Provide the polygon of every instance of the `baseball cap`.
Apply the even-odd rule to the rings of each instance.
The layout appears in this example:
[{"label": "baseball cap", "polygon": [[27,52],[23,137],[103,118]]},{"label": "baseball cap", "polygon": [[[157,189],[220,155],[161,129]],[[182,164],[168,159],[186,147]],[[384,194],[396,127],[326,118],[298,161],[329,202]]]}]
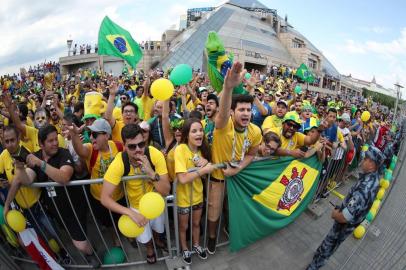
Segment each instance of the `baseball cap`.
[{"label": "baseball cap", "polygon": [[254,90],[257,90],[263,94],[265,93],[265,91],[263,87],[259,87]]},{"label": "baseball cap", "polygon": [[384,154],[377,148],[373,146],[369,146],[368,150],[365,153],[365,157],[367,157],[374,161],[376,164],[378,168],[382,165],[386,158]]},{"label": "baseball cap", "polygon": [[215,101],[217,106],[219,106],[219,101],[217,95],[216,95],[212,93],[210,94],[208,94],[207,99],[207,101],[212,100],[214,100]]},{"label": "baseball cap", "polygon": [[349,123],[347,122],[351,122],[351,121],[350,117],[348,113],[343,113],[340,118],[342,120],[344,120],[342,121]]},{"label": "baseball cap", "polygon": [[301,122],[299,116],[296,112],[292,111],[291,111],[287,113],[286,114],[284,118],[283,122],[290,121],[294,122],[295,123],[300,126],[301,124]]},{"label": "baseball cap", "polygon": [[92,125],[88,126],[87,128],[93,132],[104,132],[108,134],[111,134],[111,127],[107,120],[103,119],[104,118],[99,118],[94,121]]},{"label": "baseball cap", "polygon": [[277,105],[282,104],[287,108],[288,108],[288,106],[287,102],[283,100],[279,100],[277,103]]}]

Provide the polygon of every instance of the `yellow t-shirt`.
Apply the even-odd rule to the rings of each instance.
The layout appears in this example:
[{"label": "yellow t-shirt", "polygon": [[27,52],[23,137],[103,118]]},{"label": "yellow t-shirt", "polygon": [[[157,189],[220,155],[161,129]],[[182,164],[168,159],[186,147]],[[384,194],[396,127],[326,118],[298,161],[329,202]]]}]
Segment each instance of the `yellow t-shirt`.
[{"label": "yellow t-shirt", "polygon": [[273,128],[269,130],[272,131],[279,135],[278,136],[281,140],[281,149],[290,150],[294,150],[299,148],[304,145],[304,143],[305,135],[299,132],[295,132],[295,134],[289,139],[285,138],[282,134],[282,127],[277,127],[279,128]]},{"label": "yellow t-shirt", "polygon": [[[111,151],[104,152],[98,151],[98,155],[91,172],[91,179],[103,178],[103,177],[111,164],[114,158],[119,152],[115,143],[112,140],[108,141],[109,147]],[[100,200],[101,196],[102,187],[102,183],[98,184],[90,184],[90,191],[92,195],[95,199]],[[117,187],[112,196],[112,198],[116,201],[122,198],[124,194],[123,193],[121,186]],[[91,154],[89,156],[86,160],[87,167],[90,171],[90,162],[92,155],[93,149],[93,145],[90,143],[83,145],[88,148]]]},{"label": "yellow t-shirt", "polygon": [[[126,182],[126,189],[128,196],[129,203],[132,208],[139,209],[139,201],[144,194],[143,183],[145,184],[145,192],[150,192],[154,190],[154,186],[151,181],[140,179],[135,179]],[[109,167],[104,177],[104,181],[106,181],[112,184],[117,186],[119,185],[124,174],[124,166],[122,157],[122,153],[118,153]],[[164,156],[159,150],[151,146],[149,146],[150,157],[152,162],[155,167],[155,172],[161,176],[168,174]],[[142,174],[139,168],[134,169],[134,167],[130,166],[129,176],[138,174]]]},{"label": "yellow t-shirt", "polygon": [[[233,120],[230,117],[227,124],[223,129],[219,129],[215,128],[213,133],[212,154],[212,159],[214,164],[220,163],[227,162],[231,161],[232,155],[233,141],[235,135],[236,138],[236,147],[235,156],[236,160],[240,160],[242,152],[244,137],[244,132],[238,132],[234,130]],[[252,123],[250,123],[248,127],[247,136],[247,141],[248,147],[246,147],[246,153],[253,147],[257,146],[261,143],[262,139],[261,131],[259,127]],[[223,172],[219,169],[213,171],[212,176],[220,180],[224,179]]]},{"label": "yellow t-shirt", "polygon": [[169,152],[166,157],[166,161],[169,177],[171,182],[173,182],[174,181],[176,177],[175,168],[175,150],[176,146],[169,150]]},{"label": "yellow t-shirt", "polygon": [[59,119],[58,122],[54,123],[51,119],[51,122],[50,122],[57,130],[58,134],[61,134],[62,132],[61,133],[62,129],[62,120]]},{"label": "yellow t-shirt", "polygon": [[123,121],[118,121],[116,120],[115,124],[112,130],[112,140],[114,141],[123,142],[121,135],[121,131],[122,129],[125,125]]},{"label": "yellow t-shirt", "polygon": [[[196,177],[192,183],[182,184],[178,180],[177,185],[176,193],[177,197],[177,205],[180,207],[187,207],[191,206],[190,202],[192,201],[192,205],[196,205],[203,202],[203,186],[202,181],[200,177]],[[193,162],[193,159],[195,155],[189,148],[186,144],[181,144],[175,148],[175,170],[176,174],[180,173],[184,173],[188,171],[188,169],[194,168],[195,166]],[[197,155],[201,157],[201,152],[199,151]],[[190,193],[193,188],[192,194]]]},{"label": "yellow t-shirt", "polygon": [[283,118],[280,118],[275,115],[270,115],[272,116],[267,116],[264,121],[261,128],[262,129],[264,134],[268,131],[273,128],[280,127],[282,127],[282,124]]},{"label": "yellow t-shirt", "polygon": [[[37,202],[40,197],[41,193],[41,188],[34,188],[23,186],[21,186],[17,192],[15,198],[19,206],[26,209],[31,207]],[[5,174],[10,185],[14,179],[14,176],[16,171],[13,159],[7,149],[4,149],[0,156],[0,174]]]},{"label": "yellow t-shirt", "polygon": [[[39,150],[40,150],[40,148],[38,138],[38,134],[39,130],[34,127],[27,125],[25,125],[26,133],[25,137],[21,139],[21,145],[31,152],[35,152]],[[62,135],[58,134],[58,146],[64,148],[65,148],[65,141]]]},{"label": "yellow t-shirt", "polygon": [[144,112],[144,119],[142,120],[146,121],[150,119],[151,118],[151,114],[155,101],[156,100],[147,96],[143,95],[141,99]]}]

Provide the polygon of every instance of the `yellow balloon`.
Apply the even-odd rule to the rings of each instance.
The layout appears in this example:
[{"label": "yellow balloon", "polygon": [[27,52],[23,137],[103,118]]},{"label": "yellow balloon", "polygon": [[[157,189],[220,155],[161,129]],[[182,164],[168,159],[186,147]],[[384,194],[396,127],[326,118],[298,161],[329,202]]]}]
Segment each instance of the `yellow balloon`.
[{"label": "yellow balloon", "polygon": [[26,220],[22,213],[16,210],[12,210],[8,212],[6,217],[7,223],[13,230],[17,232],[21,232],[25,230],[26,226]]},{"label": "yellow balloon", "polygon": [[382,200],[383,197],[385,193],[385,189],[381,188],[380,188],[376,196],[377,199]]},{"label": "yellow balloon", "polygon": [[372,217],[375,217],[377,212],[377,209],[373,208],[371,208],[369,212],[374,216]]},{"label": "yellow balloon", "polygon": [[121,233],[125,236],[129,238],[134,238],[138,236],[144,232],[144,227],[139,227],[130,217],[126,215],[122,215],[119,219],[118,223],[118,227]]},{"label": "yellow balloon", "polygon": [[372,210],[372,208],[377,209],[379,208],[381,201],[379,200],[375,200],[372,205],[371,208]]},{"label": "yellow balloon", "polygon": [[52,240],[51,238],[48,242],[48,244],[50,248],[54,253],[58,253],[60,252],[60,248],[56,240],[52,238]]},{"label": "yellow balloon", "polygon": [[389,187],[390,183],[389,181],[385,179],[381,179],[380,182],[380,184],[381,188],[386,189]]},{"label": "yellow balloon", "polygon": [[161,78],[154,81],[151,86],[151,92],[152,96],[158,100],[163,101],[168,100],[173,94],[174,90],[174,86],[170,80],[163,78]]},{"label": "yellow balloon", "polygon": [[366,231],[365,227],[361,225],[360,225],[354,230],[353,234],[356,239],[359,239],[363,237]]},{"label": "yellow balloon", "polygon": [[6,224],[2,224],[1,227],[4,234],[8,243],[14,247],[16,247],[16,249],[19,245],[19,243],[15,234]]},{"label": "yellow balloon", "polygon": [[370,118],[370,116],[371,116],[369,111],[364,111],[361,115],[361,119],[363,122],[367,122]]},{"label": "yellow balloon", "polygon": [[145,194],[144,194],[139,203],[139,209],[140,213],[150,220],[154,219],[158,217],[163,213],[165,206],[165,202],[161,195],[159,193],[155,192],[149,192]]}]

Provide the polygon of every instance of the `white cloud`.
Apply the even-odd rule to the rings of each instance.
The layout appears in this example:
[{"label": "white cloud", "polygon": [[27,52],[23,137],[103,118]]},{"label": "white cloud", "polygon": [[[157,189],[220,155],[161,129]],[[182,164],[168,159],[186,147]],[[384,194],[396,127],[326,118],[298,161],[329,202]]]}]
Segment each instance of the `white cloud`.
[{"label": "white cloud", "polygon": [[362,26],[364,27],[359,27],[358,29],[363,32],[378,34],[382,34],[387,32],[391,30],[390,28],[381,26],[376,26],[370,27]]}]

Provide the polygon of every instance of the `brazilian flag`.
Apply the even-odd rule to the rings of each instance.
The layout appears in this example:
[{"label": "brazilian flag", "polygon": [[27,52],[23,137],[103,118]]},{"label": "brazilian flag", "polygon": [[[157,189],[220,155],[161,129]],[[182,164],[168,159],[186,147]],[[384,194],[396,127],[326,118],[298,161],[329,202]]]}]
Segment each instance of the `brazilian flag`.
[{"label": "brazilian flag", "polygon": [[300,78],[304,81],[309,83],[313,83],[315,79],[314,75],[313,74],[309,69],[303,62],[297,70],[295,75]]},{"label": "brazilian flag", "polygon": [[142,52],[140,48],[138,43],[132,38],[129,32],[121,27],[115,23],[106,15],[102,22],[99,30],[98,41],[98,55],[107,55],[119,57],[125,60],[131,67],[135,69],[137,64],[142,57]]},{"label": "brazilian flag", "polygon": [[311,158],[297,160],[290,157],[285,157],[253,162],[246,168],[235,176],[226,178],[228,196],[229,212],[230,246],[231,251],[236,251],[260,239],[269,235],[286,226],[296,219],[307,207],[311,201],[316,191],[320,174],[321,164],[314,154]]}]

